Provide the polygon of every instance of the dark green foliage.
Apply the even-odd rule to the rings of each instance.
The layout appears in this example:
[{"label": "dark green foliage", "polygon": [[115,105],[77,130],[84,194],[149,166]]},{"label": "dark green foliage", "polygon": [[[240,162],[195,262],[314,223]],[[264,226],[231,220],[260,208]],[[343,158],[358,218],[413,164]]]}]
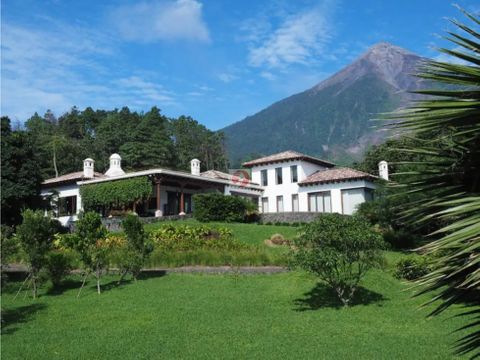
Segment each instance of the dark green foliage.
[{"label": "dark green foliage", "polygon": [[13,228],[9,226],[1,224],[0,227],[0,241],[1,239],[0,248],[0,258],[1,286],[3,287],[6,282],[8,278],[6,274],[3,270],[3,268],[9,261],[11,256],[16,253],[18,248],[18,244],[13,236]]},{"label": "dark green foliage", "polygon": [[411,256],[407,258],[402,259],[397,262],[395,270],[395,275],[397,278],[409,280],[415,280],[429,273],[428,262],[424,258]]},{"label": "dark green foliage", "polygon": [[389,244],[392,249],[402,249],[409,250],[413,249],[418,246],[422,242],[422,238],[411,231],[401,228],[396,230],[390,229],[383,231],[383,238],[386,243]]},{"label": "dark green foliage", "polygon": [[153,244],[149,242],[144,230],[143,225],[137,216],[129,213],[122,222],[122,227],[126,235],[127,241],[127,245],[124,250],[122,256],[122,263],[120,267],[123,274],[129,271],[136,280],[144,265],[146,259],[153,249]]},{"label": "dark green foliage", "polygon": [[119,151],[125,161],[125,166],[130,169],[145,169],[159,167],[173,167],[175,163],[175,153],[173,143],[167,130],[168,121],[166,117],[160,114],[160,110],[154,106],[149,112],[145,113],[140,122],[136,126],[129,141],[121,145]]},{"label": "dark green foliage", "polygon": [[222,194],[214,193],[210,193],[206,194],[197,194],[193,196],[194,209],[193,214],[196,219],[202,222],[218,221],[231,222],[243,222],[253,217],[257,210],[257,206],[251,201],[235,196],[226,196]]},{"label": "dark green foliage", "polygon": [[61,283],[65,276],[69,274],[72,268],[71,261],[70,257],[66,253],[59,250],[53,250],[47,254],[46,263],[46,272],[49,279],[51,280],[53,287],[58,287]]},{"label": "dark green foliage", "polygon": [[38,160],[38,155],[35,151],[31,136],[23,131],[11,131],[10,120],[6,117],[1,117],[1,182],[2,186],[1,193],[1,220],[2,224],[18,224],[21,220],[21,212],[23,208],[35,206],[38,202],[37,194],[42,180]]},{"label": "dark green foliage", "polygon": [[292,251],[293,259],[293,264],[313,273],[316,275],[336,292],[340,299],[346,307],[352,299],[358,287],[360,281],[369,269],[380,265],[382,261],[381,249],[383,248],[383,242],[381,236],[372,230],[370,225],[364,218],[353,216],[346,216],[338,214],[323,214],[314,221],[306,225],[299,237],[293,240],[294,247]]},{"label": "dark green foliage", "polygon": [[28,209],[22,213],[23,219],[22,223],[17,228],[17,237],[28,262],[30,275],[32,280],[33,290],[33,298],[37,296],[38,275],[40,271],[46,264],[46,256],[52,247],[54,235],[54,226],[52,225],[52,221],[49,217],[45,217],[43,211],[35,211]]},{"label": "dark green foliage", "polygon": [[84,185],[80,187],[80,191],[84,208],[88,210],[104,206],[115,206],[113,207],[125,206],[148,198],[152,192],[152,185],[147,177],[134,177],[136,178],[124,179],[115,181],[103,182],[94,184]]},{"label": "dark green foliage", "polygon": [[180,169],[190,171],[190,161],[195,158],[202,159],[201,167],[204,171],[212,169],[223,170],[227,170],[227,161],[225,152],[224,139],[223,133],[213,132],[190,117],[181,116],[177,119],[172,119],[170,125],[171,130],[175,146],[175,153],[177,158],[177,162],[176,166]]}]

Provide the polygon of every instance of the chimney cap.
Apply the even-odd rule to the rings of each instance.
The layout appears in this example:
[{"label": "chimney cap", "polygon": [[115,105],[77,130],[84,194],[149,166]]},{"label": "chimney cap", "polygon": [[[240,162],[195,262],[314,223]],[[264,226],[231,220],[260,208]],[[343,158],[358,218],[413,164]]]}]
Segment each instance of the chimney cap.
[{"label": "chimney cap", "polygon": [[89,161],[93,162],[95,161],[91,158],[87,158],[83,160],[85,161]]},{"label": "chimney cap", "polygon": [[114,159],[121,159],[121,156],[117,153],[113,153],[110,157],[109,159],[111,160]]}]

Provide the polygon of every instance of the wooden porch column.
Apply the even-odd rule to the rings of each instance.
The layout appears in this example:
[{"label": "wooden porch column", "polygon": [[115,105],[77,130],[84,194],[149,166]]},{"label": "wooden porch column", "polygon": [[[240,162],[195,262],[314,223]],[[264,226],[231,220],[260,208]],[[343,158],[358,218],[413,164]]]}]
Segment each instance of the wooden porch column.
[{"label": "wooden porch column", "polygon": [[184,195],[183,186],[181,187],[180,198],[180,211],[179,215],[185,215],[184,208]]},{"label": "wooden porch column", "polygon": [[163,213],[161,207],[161,192],[160,183],[159,179],[156,183],[156,206],[155,217],[162,217],[163,215]]}]

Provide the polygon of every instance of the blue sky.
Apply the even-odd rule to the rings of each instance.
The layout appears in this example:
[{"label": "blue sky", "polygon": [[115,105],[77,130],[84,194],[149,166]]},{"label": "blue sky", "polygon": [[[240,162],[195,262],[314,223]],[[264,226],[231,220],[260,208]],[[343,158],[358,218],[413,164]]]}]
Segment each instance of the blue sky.
[{"label": "blue sky", "polygon": [[[1,25],[1,113],[16,121],[23,122],[36,111],[42,114],[49,108],[58,116],[73,106],[109,109],[125,106],[141,111],[156,105],[168,116],[190,115],[211,129],[218,129],[251,115],[280,99],[311,87],[348,64],[376,42],[387,41],[426,57],[437,57],[434,47],[443,44],[439,36],[452,27],[445,18],[464,19],[449,0],[410,0],[288,1],[234,0],[74,1],[4,0],[2,4]],[[473,1],[455,1],[469,11],[478,12],[480,7]]]}]

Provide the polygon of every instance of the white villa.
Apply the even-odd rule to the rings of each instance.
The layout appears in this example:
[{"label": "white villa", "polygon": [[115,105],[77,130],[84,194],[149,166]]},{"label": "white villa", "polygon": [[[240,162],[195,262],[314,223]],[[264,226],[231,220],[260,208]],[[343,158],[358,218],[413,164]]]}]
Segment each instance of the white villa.
[{"label": "white villa", "polygon": [[[247,162],[243,166],[251,169],[251,179],[240,177],[214,170],[200,173],[200,161],[196,159],[191,160],[191,173],[160,168],[126,173],[122,170],[120,154],[110,155],[110,168],[103,174],[94,171],[94,160],[89,158],[84,160],[83,171],[68,174],[45,180],[42,184],[41,194],[45,199],[54,197],[56,206],[54,212],[63,225],[76,221],[79,212],[83,209],[79,186],[142,176],[147,176],[152,183],[153,193],[151,198],[132,208],[140,215],[160,217],[170,215],[182,215],[192,212],[192,195],[205,192],[216,192],[228,195],[246,197],[259,204],[259,211],[263,213],[282,212],[335,212],[343,214],[352,214],[360,203],[371,200],[373,196],[375,176],[349,168],[338,168],[332,163],[293,151],[287,151]],[[380,162],[379,167],[380,176],[388,181],[388,167],[386,162]]]}]

